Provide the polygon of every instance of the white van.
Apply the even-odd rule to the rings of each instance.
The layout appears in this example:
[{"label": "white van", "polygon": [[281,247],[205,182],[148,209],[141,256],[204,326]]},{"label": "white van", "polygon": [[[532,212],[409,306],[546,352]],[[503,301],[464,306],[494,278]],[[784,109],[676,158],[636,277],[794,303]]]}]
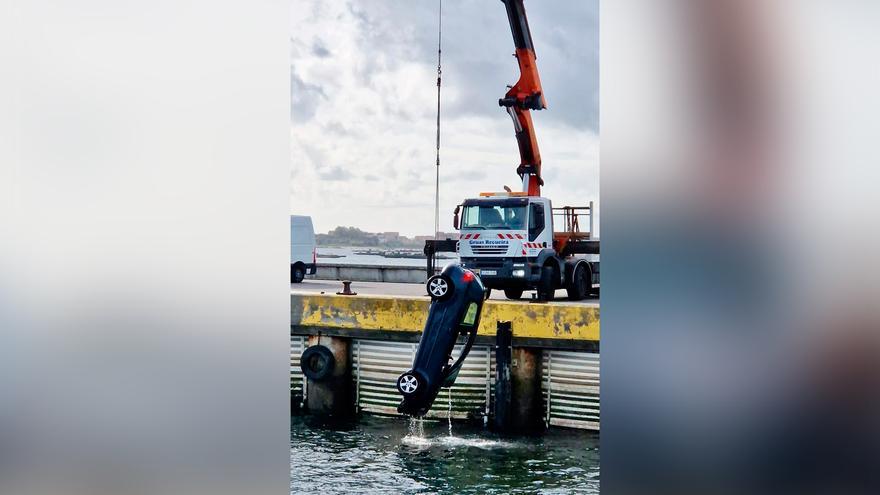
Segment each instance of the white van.
[{"label": "white van", "polygon": [[291,283],[301,283],[306,274],[312,274],[316,273],[316,244],[314,231],[311,217],[290,215],[290,250],[291,254],[290,263],[290,276]]}]

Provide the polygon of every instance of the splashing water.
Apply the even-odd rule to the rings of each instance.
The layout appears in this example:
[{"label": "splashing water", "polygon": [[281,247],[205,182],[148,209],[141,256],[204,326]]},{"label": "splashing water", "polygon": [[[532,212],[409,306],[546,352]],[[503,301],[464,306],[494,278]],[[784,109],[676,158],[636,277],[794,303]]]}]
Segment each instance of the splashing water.
[{"label": "splashing water", "polygon": [[448,417],[447,415],[448,421],[448,436],[453,438],[452,427],[452,417],[451,386],[446,390],[448,390]]},{"label": "splashing water", "polygon": [[423,418],[419,418],[411,417],[409,420],[409,435],[415,437],[424,438],[424,425]]},{"label": "splashing water", "polygon": [[507,442],[475,436],[455,437],[452,432],[451,409],[451,392],[449,392],[448,397],[449,398],[447,435],[431,438],[425,435],[424,419],[420,418],[410,417],[408,421],[408,434],[401,439],[402,444],[421,449],[427,449],[433,447],[452,447],[465,448],[474,447],[484,449],[511,448],[516,444]]},{"label": "splashing water", "polygon": [[409,417],[409,432],[401,441],[405,444],[418,447],[427,447],[431,445],[431,441],[425,437],[424,428],[424,423],[422,418]]}]

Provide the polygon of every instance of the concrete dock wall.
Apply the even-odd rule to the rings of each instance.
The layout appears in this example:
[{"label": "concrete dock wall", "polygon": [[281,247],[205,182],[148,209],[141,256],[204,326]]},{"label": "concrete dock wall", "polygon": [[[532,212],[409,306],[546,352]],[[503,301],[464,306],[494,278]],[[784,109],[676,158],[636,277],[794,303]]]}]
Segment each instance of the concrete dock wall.
[{"label": "concrete dock wall", "polygon": [[321,280],[345,280],[365,282],[423,283],[427,280],[425,267],[376,265],[356,265],[324,263],[319,262],[316,267],[317,273],[306,278]]},{"label": "concrete dock wall", "polygon": [[[408,340],[416,341],[424,326],[430,303],[428,297],[416,298],[377,296],[345,296],[291,293],[291,331],[306,334],[316,332],[346,336]],[[484,303],[478,335],[494,339],[497,321],[511,321],[514,345],[577,350],[597,349],[600,338],[598,306],[579,303],[542,304],[489,300]]]},{"label": "concrete dock wall", "polygon": [[[489,300],[485,303],[477,341],[452,388],[442,390],[427,417],[473,419],[494,417],[497,413],[494,397],[497,379],[496,334],[498,322],[511,322],[512,339],[509,412],[512,428],[524,428],[536,420],[544,425],[599,430],[599,306],[579,303],[540,304]],[[333,403],[348,402],[362,412],[394,415],[400,399],[395,379],[411,365],[430,304],[428,298],[291,294],[291,397],[306,396],[306,409],[321,414],[330,409],[316,397],[309,397],[309,391],[317,391],[321,385],[305,379],[299,369],[299,357],[307,346],[332,344],[336,338],[349,342],[347,356],[339,355],[336,361],[345,368],[344,379],[352,386],[347,387],[338,382],[322,391],[330,394]],[[452,355],[457,355],[462,347],[458,344]]]}]

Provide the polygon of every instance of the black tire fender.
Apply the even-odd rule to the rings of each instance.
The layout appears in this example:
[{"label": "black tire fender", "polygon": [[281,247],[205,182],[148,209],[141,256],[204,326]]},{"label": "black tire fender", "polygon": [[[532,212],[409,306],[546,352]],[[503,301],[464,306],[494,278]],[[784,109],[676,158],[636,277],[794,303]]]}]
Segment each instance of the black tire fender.
[{"label": "black tire fender", "polygon": [[322,381],[331,376],[335,366],[335,358],[331,350],[325,346],[321,345],[315,345],[305,349],[300,358],[300,366],[305,376],[309,379],[317,382]]}]

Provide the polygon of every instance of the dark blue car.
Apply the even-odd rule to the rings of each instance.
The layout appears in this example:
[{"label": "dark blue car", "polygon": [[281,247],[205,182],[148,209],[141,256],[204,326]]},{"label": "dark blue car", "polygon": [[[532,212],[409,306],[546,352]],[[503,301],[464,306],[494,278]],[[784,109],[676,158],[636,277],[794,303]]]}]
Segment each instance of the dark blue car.
[{"label": "dark blue car", "polygon": [[[428,316],[411,369],[401,375],[396,383],[404,399],[398,407],[398,412],[419,417],[427,413],[441,388],[451,386],[476,338],[482,305],[486,295],[486,291],[480,279],[472,272],[455,263],[445,267],[440,274],[429,278],[426,285],[432,300]],[[467,335],[467,341],[458,359],[450,365],[453,349],[460,335]]]}]

